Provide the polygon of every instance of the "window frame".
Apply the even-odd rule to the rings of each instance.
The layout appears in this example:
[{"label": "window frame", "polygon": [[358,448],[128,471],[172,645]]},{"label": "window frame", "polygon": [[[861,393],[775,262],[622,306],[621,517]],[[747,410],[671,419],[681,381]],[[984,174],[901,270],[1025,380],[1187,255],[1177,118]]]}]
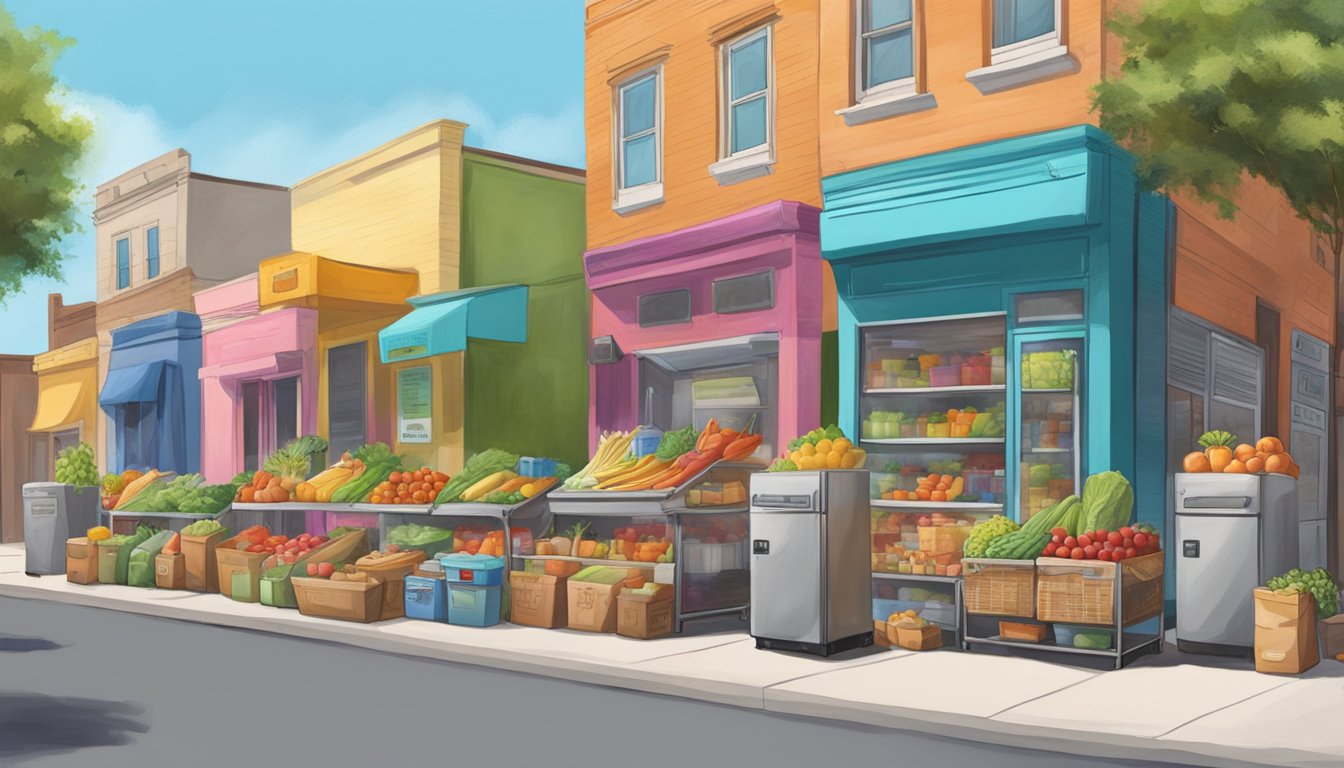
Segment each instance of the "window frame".
[{"label": "window frame", "polygon": [[993,45],[993,35],[994,21],[998,11],[998,4],[1006,0],[989,0],[990,17],[988,26],[990,61],[991,66],[1007,64],[1036,55],[1048,53],[1064,45],[1064,39],[1061,31],[1064,18],[1064,0],[1054,0],[1054,18],[1052,31],[1034,37],[997,47]]},{"label": "window frame", "polygon": [[[861,103],[883,97],[889,98],[917,93],[918,89],[920,35],[917,22],[920,9],[918,0],[911,0],[911,13],[908,21],[883,27],[879,30],[866,30],[868,23],[868,8],[872,0],[855,0],[854,49],[854,83],[855,103]],[[907,28],[911,31],[911,73],[909,77],[882,83],[872,87],[867,87],[867,39],[897,31]]]},{"label": "window frame", "polygon": [[[145,243],[146,249],[145,270],[146,278],[151,280],[158,277],[161,273],[161,248],[160,229],[158,223],[145,227]],[[150,236],[153,232],[153,248],[150,247]]]},{"label": "window frame", "polygon": [[[622,77],[613,86],[613,146],[613,183],[614,189],[613,210],[620,214],[628,213],[663,201],[664,181],[663,136],[664,132],[664,90],[663,63],[660,61],[652,65],[638,69]],[[654,126],[649,130],[654,137],[654,169],[655,177],[653,181],[630,187],[624,187],[625,153],[625,143],[632,138],[639,138],[649,133],[633,137],[624,137],[624,124],[625,114],[623,96],[625,90],[651,77],[655,82]]]},{"label": "window frame", "polygon": [[[773,153],[775,138],[775,89],[773,24],[765,24],[724,41],[719,47],[719,75],[721,84],[719,109],[720,115],[720,138],[719,157],[720,161]],[[733,100],[731,89],[732,67],[732,53],[735,48],[746,47],[758,39],[765,39],[765,88]],[[733,107],[763,96],[765,100],[765,139],[762,143],[734,152],[732,148]]]},{"label": "window frame", "polygon": [[[239,384],[239,419],[243,420],[243,428],[239,434],[245,436],[239,442],[237,464],[244,471],[254,471],[260,468],[265,459],[282,447],[284,442],[279,436],[279,413],[277,409],[276,384],[293,380],[295,387],[295,406],[294,421],[296,437],[302,433],[302,377],[299,373],[263,379],[250,379]],[[246,409],[247,388],[255,385],[257,394],[256,411],[256,467],[248,466]]]},{"label": "window frame", "polygon": [[[113,237],[114,277],[115,290],[127,290],[133,285],[131,276],[132,264],[131,233],[125,232]],[[126,245],[126,264],[124,270],[121,264],[120,255],[120,246],[123,241]],[[123,271],[125,275],[125,284],[122,283]]]}]

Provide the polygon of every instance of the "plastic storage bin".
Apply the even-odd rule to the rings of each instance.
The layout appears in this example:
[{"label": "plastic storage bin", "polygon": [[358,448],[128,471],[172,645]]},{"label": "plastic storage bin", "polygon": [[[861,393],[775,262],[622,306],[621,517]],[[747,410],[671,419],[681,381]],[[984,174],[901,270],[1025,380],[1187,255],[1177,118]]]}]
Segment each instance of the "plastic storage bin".
[{"label": "plastic storage bin", "polygon": [[944,366],[937,366],[929,368],[929,376],[930,386],[935,387],[961,386],[961,367],[958,365],[946,365]]},{"label": "plastic storage bin", "polygon": [[555,476],[557,468],[557,462],[553,459],[530,457],[521,457],[518,464],[518,474],[525,477],[541,478]]},{"label": "plastic storage bin", "polygon": [[501,587],[448,582],[448,623],[456,625],[486,627],[501,623]]},{"label": "plastic storage bin", "polygon": [[479,586],[498,586],[502,584],[505,567],[504,558],[487,555],[474,555],[463,553],[456,553],[443,556],[439,558],[446,580],[453,583],[469,584]]},{"label": "plastic storage bin", "polygon": [[410,575],[404,579],[404,606],[405,614],[408,618],[444,622],[448,621],[447,584],[443,579]]}]

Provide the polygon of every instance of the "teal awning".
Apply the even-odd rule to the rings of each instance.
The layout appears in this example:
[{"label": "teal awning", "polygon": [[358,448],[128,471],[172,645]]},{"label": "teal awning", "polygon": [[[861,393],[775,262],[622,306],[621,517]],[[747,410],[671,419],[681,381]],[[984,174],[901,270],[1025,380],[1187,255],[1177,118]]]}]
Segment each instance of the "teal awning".
[{"label": "teal awning", "polygon": [[528,288],[520,285],[506,285],[467,289],[411,298],[407,300],[415,309],[379,333],[380,354],[384,364],[466,350],[467,338],[484,339],[520,343],[526,341]]},{"label": "teal awning", "polygon": [[161,360],[108,370],[105,383],[99,397],[99,404],[104,408],[135,403],[156,402],[159,398],[159,388],[166,362]]}]

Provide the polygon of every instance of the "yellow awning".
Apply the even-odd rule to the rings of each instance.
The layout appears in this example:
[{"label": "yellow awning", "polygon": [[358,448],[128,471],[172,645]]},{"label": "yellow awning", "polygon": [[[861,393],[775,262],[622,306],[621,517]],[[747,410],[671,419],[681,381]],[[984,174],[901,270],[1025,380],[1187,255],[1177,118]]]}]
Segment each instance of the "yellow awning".
[{"label": "yellow awning", "polygon": [[[54,432],[74,426],[85,420],[96,392],[96,368],[86,366],[75,369],[44,374],[38,377],[39,392],[36,413],[30,432]],[[89,429],[93,425],[84,425]]]}]

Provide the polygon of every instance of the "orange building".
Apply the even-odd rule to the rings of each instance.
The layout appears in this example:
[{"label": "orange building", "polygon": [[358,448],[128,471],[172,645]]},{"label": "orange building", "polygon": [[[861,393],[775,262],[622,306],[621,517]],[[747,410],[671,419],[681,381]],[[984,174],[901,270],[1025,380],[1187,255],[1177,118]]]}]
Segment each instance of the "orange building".
[{"label": "orange building", "polygon": [[817,133],[818,5],[816,0],[651,1],[595,0],[586,5],[585,101],[588,160],[586,273],[592,293],[592,413],[589,434],[651,422],[666,430],[715,418],[742,427],[750,420],[767,435],[761,454],[769,455],[795,434],[816,427],[822,413],[822,363],[822,333],[835,328],[834,290],[819,255],[816,226],[820,197]]},{"label": "orange building", "polygon": [[[821,0],[818,118],[819,156],[826,208],[822,226],[823,251],[843,283],[828,233],[833,207],[854,187],[860,171],[876,181],[884,167],[891,190],[903,185],[909,169],[951,167],[966,149],[1098,123],[1091,105],[1091,89],[1105,75],[1119,70],[1120,45],[1104,24],[1117,3],[1100,0],[987,0],[959,2]],[[1325,524],[1329,463],[1326,452],[1329,399],[1328,363],[1334,335],[1336,277],[1325,249],[1279,193],[1257,180],[1244,183],[1234,221],[1220,219],[1210,207],[1181,195],[1171,195],[1167,226],[1158,227],[1167,243],[1169,311],[1166,447],[1169,474],[1204,429],[1226,428],[1246,439],[1263,434],[1281,435],[1303,468],[1299,494],[1304,566],[1325,563]],[[873,236],[863,248],[842,237],[847,253],[898,253],[909,245],[899,233]],[[1057,176],[1067,171],[1043,158],[1036,169]],[[1330,536],[1329,560],[1335,562],[1335,536]],[[842,370],[845,323],[841,306]],[[1101,194],[1114,194],[1122,188],[1114,185]],[[842,422],[846,407],[842,384]]]}]

